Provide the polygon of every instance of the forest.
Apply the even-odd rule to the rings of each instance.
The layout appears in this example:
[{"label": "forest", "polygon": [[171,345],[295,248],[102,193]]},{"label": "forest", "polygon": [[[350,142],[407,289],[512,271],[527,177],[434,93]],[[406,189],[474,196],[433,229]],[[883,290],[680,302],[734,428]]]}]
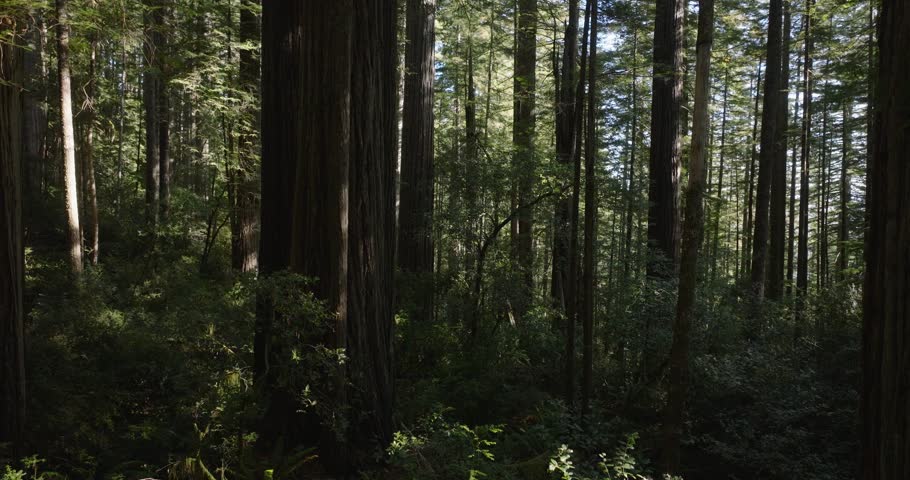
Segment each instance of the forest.
[{"label": "forest", "polygon": [[0,0],[0,480],[354,480],[909,480],[910,457],[910,0]]}]

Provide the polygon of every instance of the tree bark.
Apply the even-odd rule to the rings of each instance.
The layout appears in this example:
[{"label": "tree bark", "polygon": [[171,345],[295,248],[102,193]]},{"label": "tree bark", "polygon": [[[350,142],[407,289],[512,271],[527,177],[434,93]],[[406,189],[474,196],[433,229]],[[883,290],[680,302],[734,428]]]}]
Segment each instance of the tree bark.
[{"label": "tree bark", "polygon": [[235,221],[231,223],[235,230],[232,236],[232,268],[243,273],[256,272],[258,265],[258,259],[259,187],[255,173],[260,145],[256,133],[259,129],[260,120],[258,111],[260,66],[260,58],[258,49],[249,45],[258,45],[260,37],[260,20],[256,10],[261,0],[242,0],[240,11],[239,41],[247,46],[239,51],[239,83],[244,96],[242,100],[244,121],[241,126],[238,141],[239,163],[235,176],[234,211]]},{"label": "tree bark", "polygon": [[[514,70],[513,142],[514,146],[513,166],[517,180],[517,205],[524,205],[532,200],[535,181],[535,159],[536,99],[536,62],[537,0],[517,0],[517,26],[515,39]],[[530,305],[533,298],[533,209],[522,209],[518,216],[517,258],[521,281],[521,292],[517,302],[516,308],[519,318],[523,317]]]},{"label": "tree bark", "polygon": [[160,186],[160,160],[159,155],[160,149],[158,96],[161,91],[158,86],[161,80],[158,59],[161,40],[161,33],[157,20],[160,8],[158,0],[143,0],[144,10],[143,19],[144,23],[143,48],[145,67],[143,75],[143,100],[145,127],[145,195],[147,222],[153,228],[158,222]]},{"label": "tree bark", "polygon": [[[797,222],[796,213],[796,189],[797,153],[797,149],[794,145],[791,162],[790,179],[789,208],[789,216],[786,284],[787,282],[786,292],[787,298],[791,297],[793,289],[795,268],[795,254],[796,232],[795,227]],[[795,125],[799,118],[799,87],[794,102],[793,120]],[[798,55],[796,79],[802,78],[801,74],[802,60]]]},{"label": "tree bark", "polygon": [[14,456],[25,453],[21,442],[26,420],[26,383],[24,338],[25,332],[23,320],[24,257],[22,213],[22,137],[22,90],[24,78],[23,50],[16,46],[22,39],[18,38],[21,25],[15,16],[8,16],[0,24],[0,443],[11,443]]},{"label": "tree bark", "polygon": [[[569,0],[569,17],[565,32],[560,83],[558,91],[555,114],[556,132],[556,161],[568,174],[574,155],[576,130],[575,113],[575,91],[579,76],[576,70],[576,63],[578,48],[578,0]],[[570,229],[572,202],[571,197],[567,196],[557,200],[554,218],[554,237],[551,285],[552,306],[565,315],[568,311],[569,257]]]},{"label": "tree bark", "polygon": [[647,271],[649,277],[668,278],[674,276],[677,266],[679,233],[679,177],[681,140],[680,133],[680,104],[682,96],[683,36],[685,3],[681,0],[657,0],[654,35],[650,157],[649,184],[648,237],[649,255]]},{"label": "tree bark", "polygon": [[434,199],[435,194],[434,181],[434,69],[435,18],[436,0],[407,0],[406,11],[406,36],[404,94],[402,116],[401,175],[399,212],[398,255],[398,266],[403,273],[413,275],[415,282],[427,286],[415,289],[414,293],[417,309],[414,313],[418,319],[432,320],[434,292],[432,279],[434,251],[433,234]]},{"label": "tree bark", "polygon": [[663,442],[661,456],[661,468],[663,473],[680,474],[680,442],[684,421],[684,409],[688,386],[689,336],[695,305],[695,292],[697,284],[698,258],[704,227],[704,215],[703,198],[705,187],[705,164],[708,153],[710,84],[710,63],[714,31],[714,0],[700,0],[696,52],[695,100],[692,139],[690,153],[688,187],[686,193],[686,209],[677,303],[670,357],[670,373],[667,404],[664,411]]},{"label": "tree bark", "polygon": [[762,63],[759,62],[757,78],[755,85],[755,93],[753,111],[753,122],[751,140],[751,149],[750,160],[747,172],[747,178],[748,190],[746,206],[744,213],[743,230],[744,234],[743,251],[743,261],[742,270],[744,279],[751,267],[752,227],[754,218],[755,174],[757,157],[758,133],[759,118],[760,114],[759,103],[761,96],[762,70]]},{"label": "tree bark", "polygon": [[[89,224],[88,229],[90,236],[89,257],[91,264],[97,265],[99,260],[100,252],[98,207],[94,163],[94,126],[96,111],[95,106],[96,76],[96,68],[97,34],[93,32],[90,36],[89,65],[89,80],[86,89],[86,97],[87,110],[85,148],[83,154],[85,167],[84,168],[85,194],[89,210]],[[92,9],[96,9],[97,5],[94,0],[90,0],[89,5]]]},{"label": "tree bark", "polygon": [[583,292],[583,361],[581,415],[587,415],[593,394],[593,359],[595,266],[596,266],[594,249],[596,237],[597,197],[596,172],[597,155],[596,126],[597,99],[596,82],[597,60],[597,44],[599,8],[598,0],[591,0],[591,35],[589,44],[590,56],[588,63],[588,89],[587,114],[585,138],[585,222]]},{"label": "tree bark", "polygon": [[780,300],[783,295],[786,235],[787,231],[786,218],[787,165],[789,117],[790,35],[791,25],[790,0],[784,0],[783,13],[783,28],[781,54],[780,91],[778,99],[775,156],[772,167],[770,210],[770,233],[766,285],[766,297],[773,300]]},{"label": "tree bark", "polygon": [[842,282],[846,280],[846,273],[849,263],[849,252],[847,244],[849,240],[849,204],[851,195],[850,174],[849,170],[852,151],[849,123],[852,115],[852,107],[849,100],[845,100],[843,107],[842,138],[842,148],[840,178],[840,212],[838,230],[838,255],[837,259],[838,279]]},{"label": "tree bark", "polygon": [[907,153],[910,149],[910,137],[907,130],[910,123],[910,92],[906,87],[910,81],[910,14],[906,1],[883,0],[879,23],[879,48],[872,157],[869,165],[867,187],[869,193],[867,209],[868,233],[866,239],[866,272],[863,303],[863,394],[862,401],[863,455],[862,478],[866,480],[894,480],[910,478],[910,404],[906,401],[910,393],[910,381],[906,361],[910,354],[910,298],[907,294],[910,289],[910,251],[907,247],[910,243],[910,164],[907,160]]},{"label": "tree bark", "polygon": [[71,274],[79,275],[83,272],[81,235],[78,197],[78,185],[76,172],[75,141],[72,108],[71,82],[69,60],[69,41],[70,29],[67,8],[67,0],[56,0],[57,21],[58,71],[60,94],[61,124],[60,122],[64,164],[65,211],[67,218],[67,243]]},{"label": "tree bark", "polygon": [[797,338],[801,335],[803,314],[808,287],[808,262],[809,194],[809,163],[811,151],[811,127],[813,80],[813,61],[812,57],[813,45],[812,17],[814,8],[814,0],[807,0],[807,5],[803,20],[805,44],[804,49],[803,76],[802,80],[804,84],[801,147],[800,161],[801,165],[800,174],[799,234],[797,250],[796,313],[796,329],[795,334]]},{"label": "tree bark", "polygon": [[779,94],[781,69],[781,30],[782,0],[771,0],[769,10],[766,69],[762,115],[758,175],[756,193],[756,201],[751,264],[751,290],[756,300],[760,302],[763,298],[768,257],[770,196],[773,171],[778,170],[774,165],[779,157],[776,152],[778,113],[780,102]]}]

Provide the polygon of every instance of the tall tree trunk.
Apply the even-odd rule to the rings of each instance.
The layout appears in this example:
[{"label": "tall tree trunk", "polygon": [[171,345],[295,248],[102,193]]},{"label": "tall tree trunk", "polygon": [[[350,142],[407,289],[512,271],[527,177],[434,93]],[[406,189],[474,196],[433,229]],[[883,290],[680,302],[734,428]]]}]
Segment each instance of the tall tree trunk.
[{"label": "tall tree trunk", "polygon": [[623,282],[627,284],[629,280],[632,263],[631,252],[633,232],[635,201],[637,195],[635,171],[638,134],[638,99],[637,80],[638,32],[635,28],[632,33],[633,37],[632,54],[633,59],[631,85],[631,97],[632,107],[629,155],[629,169],[628,182],[626,190],[626,210],[625,239],[623,261]]},{"label": "tall tree trunk", "polygon": [[45,167],[47,117],[46,70],[44,63],[43,21],[38,13],[31,13],[36,22],[28,28],[27,35],[29,49],[24,49],[23,57],[25,76],[25,90],[23,94],[23,153],[22,173],[24,177],[22,194],[24,199],[24,221],[28,223],[35,204],[42,192],[42,171]]},{"label": "tall tree trunk", "polygon": [[[816,236],[817,256],[818,261],[816,274],[818,290],[824,289],[827,285],[828,259],[828,227],[827,222],[830,160],[828,138],[829,131],[828,127],[829,123],[828,101],[823,101],[822,106],[822,134],[820,150],[820,162],[818,176],[819,192],[817,206],[817,213],[818,235]],[[828,80],[826,79],[822,91],[828,91]]]},{"label": "tall tree trunk", "polygon": [[807,0],[806,11],[803,18],[805,43],[804,48],[803,77],[803,107],[800,161],[801,165],[800,174],[799,234],[797,254],[796,309],[796,329],[795,334],[797,338],[801,335],[803,315],[808,286],[808,279],[809,195],[809,163],[811,151],[811,126],[813,83],[813,42],[812,19],[814,7],[814,0]]},{"label": "tall tree trunk", "polygon": [[[796,232],[795,227],[797,222],[796,215],[796,190],[797,150],[794,146],[791,162],[790,179],[789,208],[788,247],[787,255],[786,292],[787,297],[791,297],[793,289],[795,268],[795,248]],[[798,87],[794,106],[793,119],[795,125],[799,118],[799,89]],[[797,64],[797,79],[801,79],[802,58],[797,54],[798,59]]]},{"label": "tall tree trunk", "polygon": [[[89,255],[90,261],[93,265],[97,265],[100,253],[98,207],[94,164],[94,124],[96,112],[95,104],[96,78],[96,68],[97,34],[93,32],[90,36],[89,67],[89,79],[86,88],[87,120],[85,144],[84,158],[85,194],[89,210],[89,224],[88,228],[90,236]],[[95,0],[90,0],[89,5],[92,9],[97,9]]]},{"label": "tall tree trunk", "polygon": [[402,116],[401,173],[400,192],[398,247],[398,265],[403,273],[415,275],[416,283],[427,286],[414,290],[414,300],[417,304],[417,319],[432,320],[434,291],[432,279],[433,267],[434,163],[434,84],[435,0],[407,0],[406,11],[406,37],[404,93]]},{"label": "tall tree trunk", "polygon": [[594,249],[596,237],[597,197],[596,174],[597,152],[596,129],[597,95],[596,84],[598,23],[599,9],[598,0],[591,0],[591,35],[589,44],[590,56],[588,63],[588,93],[585,141],[585,219],[583,290],[583,368],[581,414],[586,416],[593,393],[593,353],[594,317],[595,256]]},{"label": "tall tree trunk", "polygon": [[[392,381],[391,370],[392,298],[394,255],[394,200],[397,106],[396,17],[393,1],[348,0],[299,4],[274,0],[263,2],[262,229],[260,268],[266,275],[285,268],[318,279],[311,289],[332,314],[332,326],[323,343],[329,348],[344,348],[348,359],[329,393],[346,416],[341,434],[325,424],[306,429],[305,436],[318,445],[321,462],[333,473],[348,474],[367,462],[375,449],[383,449],[391,438]],[[276,366],[282,361],[282,347],[272,335],[278,319],[267,302],[259,302],[254,350],[256,379],[269,395],[260,429],[265,449],[283,438],[287,446],[301,440],[294,393],[281,389]]]},{"label": "tall tree trunk", "polygon": [[581,155],[585,84],[585,75],[588,59],[588,35],[593,6],[596,0],[587,0],[584,21],[580,67],[575,93],[574,127],[576,133],[574,138],[573,155],[573,172],[572,195],[570,217],[569,269],[566,286],[567,307],[566,330],[566,356],[565,379],[566,403],[570,406],[574,405],[576,381],[575,369],[576,345],[576,330],[578,306],[579,231],[578,227],[579,219],[581,168]]},{"label": "tall tree trunk", "polygon": [[783,295],[786,235],[786,211],[787,171],[789,116],[790,37],[791,23],[790,4],[789,0],[784,0],[783,13],[783,31],[782,36],[779,103],[777,108],[776,148],[772,168],[770,210],[770,233],[766,285],[766,297],[773,300],[780,300]]},{"label": "tall tree trunk", "polygon": [[680,128],[680,105],[682,94],[683,47],[682,42],[683,36],[685,3],[681,0],[657,0],[654,33],[651,132],[649,183],[648,237],[649,255],[647,272],[649,277],[669,278],[675,274],[678,256],[679,226],[679,211]]},{"label": "tall tree trunk", "polygon": [[69,60],[69,39],[70,31],[67,7],[67,0],[56,0],[57,21],[58,71],[60,94],[61,133],[63,151],[64,169],[65,210],[67,218],[67,241],[71,271],[75,276],[83,272],[81,235],[78,198],[78,185],[76,172],[75,141],[72,108],[71,82]]},{"label": "tall tree trunk", "polygon": [[750,271],[751,263],[752,231],[754,208],[755,178],[756,164],[758,151],[757,147],[758,143],[759,107],[759,102],[761,98],[762,68],[762,63],[759,62],[757,79],[755,83],[755,93],[753,111],[753,122],[751,140],[751,152],[747,175],[748,192],[743,224],[744,224],[743,263],[742,269],[743,277]]},{"label": "tall tree trunk", "polygon": [[242,100],[244,121],[241,125],[238,137],[239,164],[235,175],[234,212],[236,221],[231,224],[236,230],[232,236],[232,267],[239,272],[255,272],[258,265],[258,216],[259,204],[258,199],[259,187],[255,173],[259,149],[258,132],[260,123],[258,110],[260,58],[258,49],[250,46],[258,44],[260,36],[260,21],[257,10],[261,0],[242,0],[240,11],[239,41],[247,46],[239,51],[239,83],[244,96]]},{"label": "tall tree trunk", "polygon": [[[560,83],[557,95],[555,114],[556,132],[556,161],[569,175],[574,151],[576,131],[575,118],[575,92],[578,75],[576,68],[578,45],[578,0],[569,0],[569,19],[566,25]],[[557,199],[554,217],[554,237],[551,285],[552,306],[564,314],[568,312],[568,304],[570,300],[567,296],[568,284],[570,228],[572,201],[571,196],[564,196]]]},{"label": "tall tree trunk", "polygon": [[910,478],[910,411],[907,360],[910,356],[910,298],[907,294],[910,289],[910,204],[910,164],[907,160],[910,142],[907,129],[910,124],[910,93],[906,88],[910,80],[910,13],[904,0],[883,0],[879,23],[879,49],[872,158],[868,170],[868,234],[866,238],[866,273],[863,304],[863,369],[864,381],[862,402],[863,446],[862,479],[867,480],[894,480]]},{"label": "tall tree trunk", "polygon": [[716,196],[717,198],[717,210],[714,216],[713,241],[711,249],[712,262],[711,275],[712,284],[716,278],[718,258],[718,248],[720,232],[720,222],[723,211],[724,200],[723,191],[724,167],[726,144],[726,135],[729,81],[729,72],[727,69],[724,76],[724,83],[723,102],[721,124],[721,134],[719,160],[719,176]]},{"label": "tall tree trunk", "polygon": [[670,357],[670,373],[667,404],[664,412],[663,441],[661,456],[661,468],[664,473],[673,474],[680,473],[680,442],[684,421],[684,407],[688,388],[689,332],[694,311],[697,280],[699,248],[702,241],[704,226],[704,215],[703,198],[705,187],[705,165],[708,152],[710,84],[710,62],[714,31],[714,0],[699,0],[699,8],[696,61],[695,96],[693,131],[690,153],[688,187],[686,193],[686,209],[677,303]]},{"label": "tall tree trunk", "polygon": [[781,69],[781,28],[782,0],[771,0],[769,8],[766,73],[765,77],[761,133],[755,215],[751,265],[751,289],[756,300],[760,302],[764,295],[764,288],[766,265],[768,253],[770,196],[773,170],[781,170],[773,167],[779,157],[776,152],[778,115],[780,100],[779,94]]},{"label": "tall tree trunk", "polygon": [[159,144],[158,150],[159,176],[158,180],[159,194],[159,208],[161,221],[167,221],[170,207],[170,111],[169,89],[168,82],[169,68],[166,62],[167,47],[166,22],[166,0],[160,0],[160,4],[153,14],[158,32],[156,47],[157,53],[154,58],[157,62],[155,68],[158,74],[156,99],[157,117],[159,124],[157,133]]},{"label": "tall tree trunk", "polygon": [[844,101],[843,110],[842,135],[842,148],[840,178],[840,200],[838,234],[838,255],[837,260],[838,280],[842,282],[846,280],[846,273],[849,263],[849,253],[847,244],[849,240],[849,204],[851,195],[850,174],[849,170],[852,151],[849,123],[852,115],[852,107],[849,99]]},{"label": "tall tree trunk", "polygon": [[[514,66],[514,84],[513,137],[514,151],[513,163],[517,180],[517,205],[526,205],[532,200],[535,181],[535,140],[536,118],[535,106],[536,84],[536,60],[537,0],[517,0],[517,25],[515,41]],[[523,317],[530,305],[533,298],[533,209],[522,209],[518,216],[517,258],[522,282],[521,291],[516,308],[519,317]]]},{"label": "tall tree trunk", "polygon": [[23,321],[24,257],[22,211],[22,123],[22,90],[24,78],[23,49],[16,46],[22,40],[18,37],[21,24],[17,20],[26,16],[10,15],[0,23],[0,443],[11,443],[13,455],[25,454],[21,440],[25,429],[26,413],[25,349],[24,344],[25,329]]},{"label": "tall tree trunk", "polygon": [[143,0],[144,12],[143,19],[144,23],[143,50],[145,65],[142,84],[145,127],[145,196],[147,220],[150,226],[154,226],[158,221],[160,186],[160,161],[159,154],[160,150],[159,131],[160,127],[159,118],[158,101],[160,77],[158,66],[159,46],[161,42],[161,33],[157,20],[160,8],[159,0]]}]

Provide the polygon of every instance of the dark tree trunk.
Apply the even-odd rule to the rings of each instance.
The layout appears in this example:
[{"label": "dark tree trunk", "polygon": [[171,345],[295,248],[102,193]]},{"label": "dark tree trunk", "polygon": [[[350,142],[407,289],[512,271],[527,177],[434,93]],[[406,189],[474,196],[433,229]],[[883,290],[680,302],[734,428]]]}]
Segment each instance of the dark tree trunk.
[{"label": "dark tree trunk", "polygon": [[789,105],[790,45],[791,17],[789,0],[784,0],[782,44],[781,54],[780,84],[777,110],[776,147],[772,168],[770,210],[770,233],[766,285],[766,297],[773,300],[780,300],[783,295],[786,235],[786,217],[787,165],[789,118]]},{"label": "dark tree trunk", "polygon": [[23,50],[15,46],[22,40],[18,38],[20,25],[15,16],[8,16],[0,24],[0,443],[11,443],[13,455],[24,454],[24,449],[21,442],[25,427],[26,396],[24,338],[25,332],[23,321],[24,257],[22,213],[22,164],[22,123]]},{"label": "dark tree trunk", "polygon": [[282,320],[266,302],[259,302],[254,350],[256,379],[266,394],[266,412],[260,427],[262,447],[267,449],[283,438],[286,447],[302,441],[317,444],[321,462],[332,472],[348,474],[368,462],[375,449],[383,449],[391,438],[392,377],[391,364],[396,129],[397,103],[396,23],[394,1],[369,2],[361,0],[301,4],[270,0],[263,3],[262,228],[260,269],[266,275],[285,268],[318,279],[311,289],[332,314],[332,326],[323,341],[328,348],[345,348],[348,360],[329,394],[346,417],[340,437],[330,425],[312,425],[301,433],[294,394],[281,388],[278,371],[282,361],[282,348],[272,334]]},{"label": "dark tree trunk", "polygon": [[724,80],[723,104],[721,122],[721,134],[719,158],[720,163],[719,168],[718,183],[716,197],[717,210],[714,215],[713,238],[711,249],[712,262],[711,275],[712,284],[716,278],[717,273],[718,257],[718,248],[720,233],[720,222],[724,206],[723,186],[725,162],[726,138],[727,119],[729,80],[729,71],[725,71]]},{"label": "dark tree trunk", "polygon": [[415,283],[425,285],[413,291],[417,307],[415,314],[419,320],[432,320],[434,292],[432,278],[433,269],[434,161],[434,84],[435,0],[408,0],[406,8],[406,38],[404,92],[402,120],[401,171],[399,214],[398,253],[398,266],[403,273],[413,275]]},{"label": "dark tree trunk", "polygon": [[[94,124],[96,112],[95,104],[96,78],[96,54],[98,41],[97,34],[93,32],[90,37],[89,66],[89,79],[86,88],[87,120],[86,135],[83,154],[85,167],[84,173],[85,193],[89,211],[89,223],[88,228],[90,236],[88,248],[90,262],[94,265],[98,264],[100,252],[98,207],[94,163]],[[97,5],[94,0],[90,0],[89,4],[92,9],[96,9]]]},{"label": "dark tree trunk", "polygon": [[[517,205],[526,205],[532,200],[536,174],[535,151],[534,147],[536,123],[535,101],[536,89],[536,58],[537,0],[517,0],[517,26],[515,39],[514,72],[513,142],[514,150],[513,164],[517,181]],[[533,209],[522,209],[518,216],[517,259],[522,281],[521,292],[516,305],[518,316],[522,318],[530,306],[533,296]]]},{"label": "dark tree trunk", "polygon": [[743,279],[749,271],[750,273],[751,262],[752,228],[754,216],[755,171],[756,169],[757,153],[759,116],[759,102],[761,98],[762,64],[760,61],[758,68],[758,72],[757,79],[755,83],[755,93],[753,111],[753,123],[751,139],[751,152],[749,164],[747,171],[747,178],[748,190],[746,208],[744,212],[743,231],[744,240],[743,245],[743,263],[742,267]]},{"label": "dark tree trunk", "polygon": [[[796,190],[797,150],[794,146],[791,162],[790,179],[789,208],[789,222],[786,283],[787,283],[786,293],[788,297],[791,297],[793,289],[795,268],[795,261],[796,225],[797,221],[796,214]],[[797,91],[797,97],[794,103],[793,121],[795,125],[799,118],[799,91]],[[801,79],[802,58],[798,55],[796,79]]]},{"label": "dark tree trunk", "polygon": [[256,133],[259,129],[259,113],[258,109],[260,58],[258,49],[248,45],[257,45],[260,38],[260,19],[256,11],[260,0],[245,0],[241,3],[239,38],[241,43],[248,46],[239,51],[239,77],[240,89],[245,94],[242,100],[244,121],[241,125],[238,137],[238,164],[234,180],[234,214],[232,241],[232,267],[239,272],[255,272],[258,265],[258,226],[259,204],[258,197],[259,187],[255,173],[259,148],[258,136]]},{"label": "dark tree trunk", "polygon": [[807,0],[807,8],[803,18],[805,43],[804,50],[803,75],[802,81],[804,85],[800,163],[801,162],[800,185],[799,222],[799,234],[797,250],[796,311],[796,329],[795,334],[797,338],[801,335],[803,315],[808,286],[808,265],[809,189],[809,163],[811,151],[811,127],[813,80],[812,74],[813,66],[812,54],[813,46],[812,15],[814,7],[814,0]]},{"label": "dark tree trunk", "polygon": [[42,173],[46,163],[46,142],[48,119],[47,120],[46,69],[44,63],[43,21],[39,15],[33,14],[36,21],[29,28],[27,35],[30,48],[24,50],[25,91],[23,95],[23,162],[22,166],[24,179],[23,186],[24,209],[23,214],[26,224],[30,218],[35,204],[42,192]]},{"label": "dark tree trunk", "polygon": [[596,124],[597,100],[596,82],[597,60],[597,44],[599,8],[597,0],[591,0],[591,35],[589,44],[590,56],[588,63],[588,91],[585,142],[585,219],[583,290],[583,361],[581,415],[587,414],[593,394],[593,373],[594,299],[595,273],[596,263],[594,249],[596,238],[597,194],[596,175],[595,171],[597,161]]},{"label": "dark tree trunk", "polygon": [[83,270],[81,233],[78,196],[78,184],[75,153],[75,139],[72,108],[71,77],[70,73],[69,52],[70,24],[67,9],[67,0],[56,0],[57,20],[57,46],[58,72],[60,100],[60,135],[62,142],[64,165],[64,176],[65,210],[67,218],[67,243],[71,272],[75,275],[81,274]]},{"label": "dark tree trunk", "polygon": [[[555,115],[556,131],[556,161],[568,175],[574,154],[576,130],[575,113],[575,91],[579,76],[576,70],[576,63],[578,47],[578,0],[569,0],[569,19],[566,25],[560,81],[558,90]],[[566,196],[557,200],[554,218],[554,239],[552,265],[551,295],[553,307],[565,314],[568,312],[568,289],[570,228],[572,204],[572,197]]]},{"label": "dark tree trunk", "polygon": [[572,194],[570,216],[569,269],[566,286],[567,307],[566,330],[566,353],[565,382],[566,404],[574,405],[576,381],[575,369],[576,345],[576,331],[578,304],[577,298],[579,257],[578,253],[579,233],[578,229],[580,196],[582,128],[583,122],[585,82],[583,73],[586,71],[588,58],[588,35],[591,13],[595,0],[587,0],[585,14],[582,43],[582,49],[580,65],[580,74],[576,83],[574,120],[576,132],[573,149],[573,173]]},{"label": "dark tree trunk", "polygon": [[781,69],[781,28],[782,0],[771,0],[769,8],[766,73],[765,77],[761,132],[754,227],[751,264],[751,288],[756,300],[760,301],[764,296],[766,265],[768,258],[769,220],[770,196],[773,171],[778,170],[774,165],[779,158],[776,151],[777,133],[779,117],[780,98],[779,94]]},{"label": "dark tree trunk", "polygon": [[699,248],[702,242],[704,223],[703,197],[705,188],[705,165],[708,154],[710,83],[710,62],[714,31],[714,0],[699,0],[699,9],[696,59],[695,97],[693,131],[690,153],[688,187],[686,193],[686,206],[677,303],[670,357],[670,373],[667,404],[664,412],[663,441],[661,456],[661,468],[664,473],[678,474],[680,467],[680,442],[684,421],[684,408],[688,387],[689,333],[695,305],[695,293],[697,282]]},{"label": "dark tree trunk", "polygon": [[143,17],[144,24],[143,47],[145,66],[142,85],[145,127],[146,131],[145,140],[145,196],[147,220],[152,227],[157,223],[159,210],[160,180],[160,146],[158,97],[160,92],[159,83],[161,83],[158,57],[160,54],[159,49],[162,42],[160,28],[157,21],[160,9],[159,0],[144,0],[143,4],[145,11]]},{"label": "dark tree trunk", "polygon": [[156,70],[159,76],[156,87],[158,91],[156,96],[157,108],[159,146],[158,150],[159,176],[158,180],[159,192],[159,204],[160,220],[167,221],[170,205],[170,105],[168,81],[169,69],[166,62],[167,49],[166,18],[166,8],[164,4],[167,0],[161,0],[161,6],[154,13],[155,23],[158,30],[158,42],[156,46],[158,52],[154,59],[157,61]]},{"label": "dark tree trunk", "polygon": [[678,256],[679,228],[679,211],[680,128],[680,104],[682,96],[683,44],[683,28],[685,4],[682,0],[657,0],[656,5],[653,58],[653,72],[649,185],[648,237],[649,255],[647,272],[649,277],[669,278],[675,274]]},{"label": "dark tree trunk", "polygon": [[896,480],[910,478],[910,404],[907,400],[910,395],[910,373],[905,362],[910,355],[910,331],[906,328],[910,320],[910,240],[910,164],[907,160],[910,142],[907,129],[910,124],[910,92],[906,87],[910,81],[910,14],[907,2],[900,0],[883,0],[879,23],[879,46],[873,144],[873,154],[868,171],[867,188],[869,193],[867,209],[868,233],[866,239],[866,273],[863,304],[863,366],[864,384],[862,402],[863,444],[863,461],[862,476],[863,480]]}]

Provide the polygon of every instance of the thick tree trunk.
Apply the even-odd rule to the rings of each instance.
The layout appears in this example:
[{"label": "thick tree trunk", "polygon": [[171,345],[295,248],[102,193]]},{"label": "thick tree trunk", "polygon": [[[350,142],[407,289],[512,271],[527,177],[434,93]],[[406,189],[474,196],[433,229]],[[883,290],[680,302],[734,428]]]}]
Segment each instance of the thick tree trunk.
[{"label": "thick tree trunk", "polygon": [[680,442],[684,421],[684,408],[688,387],[689,333],[695,305],[695,293],[697,282],[699,248],[702,242],[704,223],[703,197],[705,188],[705,165],[708,151],[710,84],[710,62],[714,31],[714,0],[700,0],[696,55],[695,101],[692,139],[690,153],[688,187],[686,193],[686,208],[677,305],[670,356],[670,373],[667,404],[664,412],[663,441],[661,456],[661,471],[670,474],[678,474],[680,469]]},{"label": "thick tree trunk", "polygon": [[589,44],[590,56],[588,63],[588,93],[585,141],[585,228],[583,284],[583,361],[581,415],[587,415],[593,394],[593,358],[595,269],[596,265],[594,249],[597,234],[596,230],[597,204],[596,166],[597,160],[596,118],[597,106],[596,74],[597,68],[597,44],[599,8],[597,0],[591,0],[591,35]]},{"label": "thick tree trunk", "polygon": [[258,108],[260,59],[258,49],[249,45],[258,45],[260,34],[260,20],[256,11],[260,0],[245,0],[241,3],[239,41],[247,46],[239,51],[239,79],[240,87],[244,94],[242,101],[244,118],[238,137],[239,164],[235,176],[233,213],[236,220],[231,224],[235,231],[232,235],[232,266],[235,270],[246,273],[256,271],[258,264],[258,229],[259,203],[258,199],[259,185],[255,174],[260,144],[256,133],[259,129],[259,112]]},{"label": "thick tree trunk", "polygon": [[863,304],[863,369],[864,381],[862,402],[863,448],[862,479],[867,480],[896,480],[910,478],[910,404],[907,400],[910,395],[910,372],[907,368],[907,359],[910,355],[910,306],[910,248],[910,164],[907,160],[907,153],[910,149],[910,92],[906,87],[910,82],[910,10],[903,0],[883,0],[879,23],[879,53],[873,135],[873,153],[868,172],[867,188],[869,193],[867,209],[868,233],[866,240],[866,273]]},{"label": "thick tree trunk", "polygon": [[[514,146],[513,166],[517,180],[517,205],[526,205],[532,200],[536,176],[535,148],[536,112],[535,113],[536,72],[537,0],[517,0],[517,28],[515,37],[514,70],[513,142]],[[533,209],[522,209],[518,215],[517,260],[522,282],[520,295],[516,302],[516,308],[519,318],[523,317],[530,305],[533,298]]]},{"label": "thick tree trunk", "polygon": [[0,443],[11,443],[13,455],[25,454],[21,441],[25,429],[26,397],[24,338],[25,332],[23,321],[24,257],[22,212],[22,123],[23,50],[15,46],[22,40],[18,37],[20,25],[15,16],[8,16],[0,24]]},{"label": "thick tree trunk", "polygon": [[770,0],[769,12],[766,69],[763,103],[758,175],[756,193],[756,202],[751,264],[751,289],[756,300],[760,302],[764,295],[764,290],[768,252],[770,195],[773,171],[777,170],[774,165],[779,158],[776,149],[780,101],[779,95],[781,68],[781,28],[782,0]]},{"label": "thick tree trunk", "polygon": [[361,0],[300,4],[275,0],[263,2],[262,229],[260,268],[265,276],[285,268],[318,280],[311,288],[332,315],[332,325],[323,343],[329,348],[344,348],[348,359],[328,394],[345,416],[341,433],[323,422],[312,422],[303,432],[294,394],[281,387],[279,373],[288,353],[272,334],[283,320],[264,300],[259,304],[254,349],[256,379],[266,395],[266,414],[260,426],[262,448],[271,448],[282,438],[286,447],[304,441],[317,445],[321,462],[332,472],[347,474],[369,461],[372,452],[384,448],[391,438],[392,377],[391,358],[394,228],[394,195],[397,110],[396,20],[392,0],[373,2]]},{"label": "thick tree trunk", "polygon": [[402,116],[401,174],[399,212],[398,254],[398,266],[403,273],[414,276],[414,283],[422,285],[413,292],[417,308],[415,315],[421,320],[432,320],[434,292],[432,279],[434,250],[433,235],[434,195],[434,91],[435,0],[407,0],[406,11],[406,38],[404,92]]},{"label": "thick tree trunk", "polygon": [[678,257],[679,228],[679,179],[681,139],[680,134],[680,105],[682,94],[683,47],[682,43],[685,3],[681,0],[657,0],[654,35],[650,157],[649,184],[648,237],[649,255],[647,271],[649,277],[669,278],[675,274]]},{"label": "thick tree trunk", "polygon": [[75,276],[83,272],[81,235],[78,198],[78,185],[76,168],[74,127],[73,122],[71,84],[69,61],[69,39],[70,31],[67,7],[67,0],[56,0],[57,21],[58,71],[60,94],[61,133],[64,164],[64,176],[65,210],[67,218],[67,243],[71,271]]},{"label": "thick tree trunk", "polygon": [[772,168],[770,208],[770,233],[766,285],[766,297],[773,300],[780,300],[783,295],[786,235],[787,231],[786,216],[787,165],[789,118],[789,109],[790,41],[791,19],[789,0],[784,0],[782,44],[781,53],[780,85],[777,110],[776,147]]},{"label": "thick tree trunk", "polygon": [[169,0],[160,0],[159,7],[154,10],[153,15],[157,31],[156,47],[157,53],[154,57],[157,63],[154,67],[158,75],[156,86],[157,90],[156,98],[157,118],[159,123],[157,132],[159,144],[158,149],[158,172],[159,176],[157,183],[159,188],[158,207],[161,221],[166,221],[168,217],[170,208],[170,109],[168,78],[169,71],[165,57],[167,50],[167,36],[165,31],[166,23],[166,8],[165,3]]}]

